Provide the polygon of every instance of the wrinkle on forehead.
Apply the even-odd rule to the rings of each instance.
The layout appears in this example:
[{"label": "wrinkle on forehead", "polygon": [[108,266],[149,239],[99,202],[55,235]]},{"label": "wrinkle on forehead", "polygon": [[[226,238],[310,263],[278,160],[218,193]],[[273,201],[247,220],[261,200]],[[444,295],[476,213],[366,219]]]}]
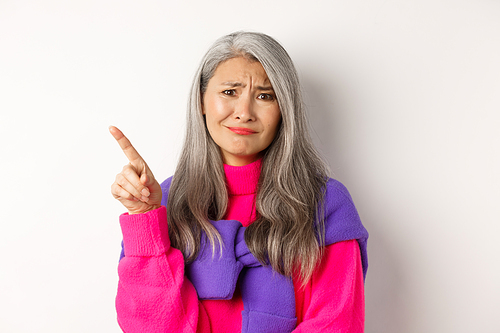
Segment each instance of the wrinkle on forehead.
[{"label": "wrinkle on forehead", "polygon": [[[249,82],[251,87],[256,86],[255,88],[259,90],[273,90],[266,72],[265,71],[260,62],[248,59],[245,57],[237,57],[225,61],[218,66],[212,79],[221,79],[224,81],[216,84],[232,87],[240,87],[245,88]],[[245,63],[241,63],[242,59]]]}]

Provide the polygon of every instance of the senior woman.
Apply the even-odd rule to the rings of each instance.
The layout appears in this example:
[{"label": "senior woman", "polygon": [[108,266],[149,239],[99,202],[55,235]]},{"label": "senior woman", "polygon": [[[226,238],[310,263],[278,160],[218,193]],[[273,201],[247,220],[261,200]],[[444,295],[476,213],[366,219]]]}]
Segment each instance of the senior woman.
[{"label": "senior woman", "polygon": [[119,267],[119,284],[116,302],[119,325],[127,332],[362,332],[364,328],[364,279],[367,267],[366,243],[368,234],[362,225],[349,193],[341,183],[328,177],[327,168],[310,141],[297,73],[288,54],[276,40],[262,33],[238,32],[223,37],[216,41],[203,58],[192,85],[187,115],[187,130],[183,149],[174,175],[160,185],[145,162],[122,133],[115,127],[109,128],[130,161],[117,176],[111,192],[129,211],[119,217],[123,235],[123,249]]}]

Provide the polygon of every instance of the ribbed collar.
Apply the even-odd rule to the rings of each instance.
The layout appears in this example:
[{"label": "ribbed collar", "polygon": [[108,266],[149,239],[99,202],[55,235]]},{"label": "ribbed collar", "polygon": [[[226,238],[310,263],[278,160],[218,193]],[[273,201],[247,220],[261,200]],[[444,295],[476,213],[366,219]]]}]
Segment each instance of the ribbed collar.
[{"label": "ribbed collar", "polygon": [[229,195],[246,195],[256,193],[258,183],[260,175],[262,159],[255,160],[256,161],[244,166],[232,166],[224,164],[224,167]]}]

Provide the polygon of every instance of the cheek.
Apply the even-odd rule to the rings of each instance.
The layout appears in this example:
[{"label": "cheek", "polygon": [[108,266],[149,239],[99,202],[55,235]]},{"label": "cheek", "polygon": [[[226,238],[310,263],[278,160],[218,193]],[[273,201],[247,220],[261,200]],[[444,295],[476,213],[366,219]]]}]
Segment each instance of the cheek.
[{"label": "cheek", "polygon": [[225,118],[223,104],[215,98],[205,98],[204,111],[206,125],[210,135],[216,144],[220,146],[221,137],[223,134],[223,129],[222,124]]},{"label": "cheek", "polygon": [[274,111],[268,122],[268,127],[270,131],[274,133],[274,135],[276,134],[280,125],[281,121],[281,114],[278,107],[278,109]]},{"label": "cheek", "polygon": [[207,123],[209,119],[214,123],[221,122],[230,115],[229,109],[228,105],[219,99],[207,99],[204,110],[204,114],[205,114],[207,118]]}]

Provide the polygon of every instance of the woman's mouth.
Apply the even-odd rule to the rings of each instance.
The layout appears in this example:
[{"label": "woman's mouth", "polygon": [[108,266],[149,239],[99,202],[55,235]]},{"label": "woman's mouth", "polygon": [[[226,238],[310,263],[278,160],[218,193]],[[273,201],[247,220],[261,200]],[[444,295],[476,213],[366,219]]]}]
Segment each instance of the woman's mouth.
[{"label": "woman's mouth", "polygon": [[249,135],[257,133],[256,131],[247,128],[237,127],[228,127],[228,129],[229,129],[233,132],[240,135]]}]

